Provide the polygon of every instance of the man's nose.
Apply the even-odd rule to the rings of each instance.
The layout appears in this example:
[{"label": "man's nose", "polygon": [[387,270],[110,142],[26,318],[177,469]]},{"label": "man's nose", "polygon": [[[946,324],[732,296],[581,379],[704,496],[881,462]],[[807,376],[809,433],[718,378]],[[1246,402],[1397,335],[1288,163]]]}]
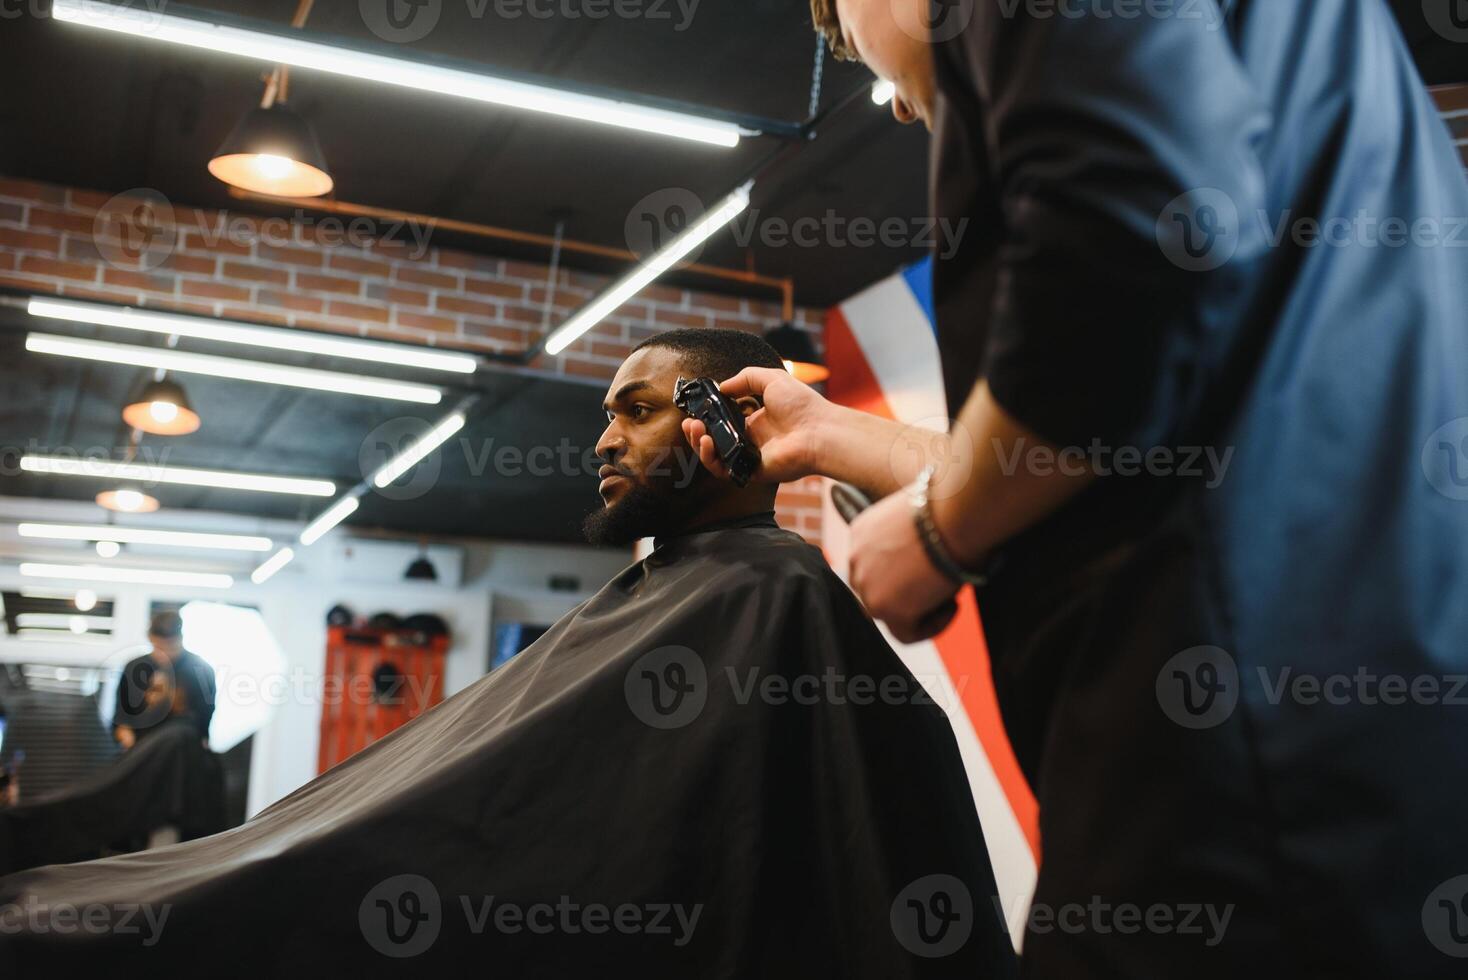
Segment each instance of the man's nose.
[{"label": "man's nose", "polygon": [[894,95],[892,102],[892,109],[894,117],[898,122],[904,125],[912,124],[918,120],[918,115],[906,101],[899,95]]},{"label": "man's nose", "polygon": [[617,461],[626,451],[626,441],[616,430],[616,424],[614,423],[606,428],[597,442],[595,449],[596,455],[607,463],[615,465]]}]

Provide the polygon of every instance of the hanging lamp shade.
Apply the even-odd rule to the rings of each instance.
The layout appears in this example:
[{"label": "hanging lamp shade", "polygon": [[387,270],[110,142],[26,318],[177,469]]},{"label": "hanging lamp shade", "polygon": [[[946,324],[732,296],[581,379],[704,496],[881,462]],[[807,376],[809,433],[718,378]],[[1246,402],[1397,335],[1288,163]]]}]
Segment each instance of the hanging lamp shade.
[{"label": "hanging lamp shade", "polygon": [[170,380],[162,380],[149,383],[138,398],[123,408],[123,419],[130,426],[152,434],[170,436],[189,434],[200,429],[201,419],[191,406],[182,386]]},{"label": "hanging lamp shade", "polygon": [[425,553],[418,557],[410,564],[405,573],[405,578],[409,580],[438,581],[438,575],[435,567]]},{"label": "hanging lamp shade", "polygon": [[782,358],[786,368],[796,379],[808,384],[818,384],[828,379],[831,373],[821,360],[809,336],[790,323],[785,323],[765,334],[765,338]]},{"label": "hanging lamp shade", "polygon": [[290,197],[314,197],[329,193],[334,185],[315,134],[306,121],[281,102],[266,108],[254,108],[243,118],[209,163],[208,170],[225,183],[253,192]]},{"label": "hanging lamp shade", "polygon": [[101,492],[95,498],[96,503],[106,509],[122,513],[150,513],[158,510],[160,506],[159,500],[133,487],[123,486],[115,489]]}]

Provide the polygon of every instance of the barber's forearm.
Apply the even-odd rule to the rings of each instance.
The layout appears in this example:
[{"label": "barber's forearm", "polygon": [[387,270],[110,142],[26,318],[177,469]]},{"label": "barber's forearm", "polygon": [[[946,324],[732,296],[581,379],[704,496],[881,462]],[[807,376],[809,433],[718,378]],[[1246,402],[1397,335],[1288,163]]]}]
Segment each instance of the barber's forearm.
[{"label": "barber's forearm", "polygon": [[812,449],[814,457],[810,468],[813,472],[856,487],[875,500],[888,496],[914,481],[927,464],[937,458],[940,433],[905,425],[870,413],[830,403],[826,420],[815,434]]},{"label": "barber's forearm", "polygon": [[955,557],[966,564],[974,564],[996,546],[1047,517],[1090,484],[1095,476],[1059,466],[1037,469],[1024,465],[1035,447],[1059,450],[1006,413],[994,398],[986,382],[979,383],[960,414],[952,446],[954,471],[939,474],[932,505],[935,523]]}]

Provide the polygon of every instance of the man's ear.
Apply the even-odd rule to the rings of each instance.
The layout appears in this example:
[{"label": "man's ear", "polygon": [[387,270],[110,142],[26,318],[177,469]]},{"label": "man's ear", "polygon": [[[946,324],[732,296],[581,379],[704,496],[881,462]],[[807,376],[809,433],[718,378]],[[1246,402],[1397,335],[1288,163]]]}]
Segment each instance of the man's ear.
[{"label": "man's ear", "polygon": [[740,409],[743,416],[747,418],[762,407],[762,404],[756,396],[748,395],[737,399],[735,403]]}]

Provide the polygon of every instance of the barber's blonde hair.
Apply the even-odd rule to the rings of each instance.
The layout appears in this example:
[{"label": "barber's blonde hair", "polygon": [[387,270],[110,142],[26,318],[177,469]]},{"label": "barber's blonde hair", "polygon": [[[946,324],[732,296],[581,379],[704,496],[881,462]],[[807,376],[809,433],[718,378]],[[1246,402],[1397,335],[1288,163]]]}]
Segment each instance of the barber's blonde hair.
[{"label": "barber's blonde hair", "polygon": [[816,30],[823,34],[832,53],[838,60],[855,61],[860,60],[856,52],[846,44],[843,34],[836,6],[836,0],[810,0],[812,19]]}]

